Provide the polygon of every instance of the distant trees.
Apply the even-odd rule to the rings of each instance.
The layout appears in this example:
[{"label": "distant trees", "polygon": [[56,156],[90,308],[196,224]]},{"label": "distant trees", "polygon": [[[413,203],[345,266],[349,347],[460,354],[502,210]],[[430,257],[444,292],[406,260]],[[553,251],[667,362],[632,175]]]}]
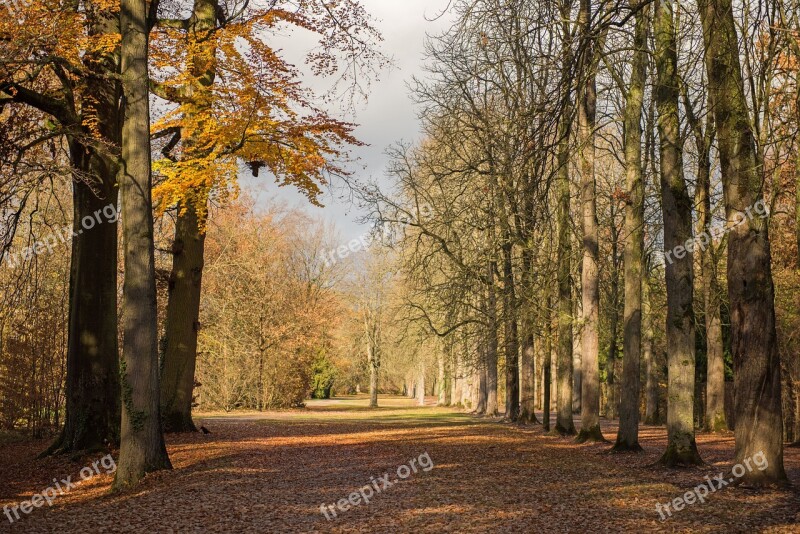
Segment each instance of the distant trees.
[{"label": "distant trees", "polygon": [[310,220],[301,214],[276,208],[261,212],[250,200],[245,199],[215,213],[208,222],[206,280],[201,301],[204,324],[200,331],[196,379],[199,384],[193,400],[204,410],[267,409],[286,408],[301,405],[310,393],[313,367],[320,357],[331,357],[341,345],[335,336],[346,312],[344,302],[332,285],[336,278],[337,269],[326,266],[322,252],[333,239],[321,223]]}]

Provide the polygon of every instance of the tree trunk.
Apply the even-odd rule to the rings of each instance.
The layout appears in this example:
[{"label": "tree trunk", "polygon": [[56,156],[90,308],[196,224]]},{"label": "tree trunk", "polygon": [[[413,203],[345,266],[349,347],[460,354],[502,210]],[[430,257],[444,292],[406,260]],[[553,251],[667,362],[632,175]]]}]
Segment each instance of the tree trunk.
[{"label": "tree trunk", "polygon": [[523,324],[523,337],[520,367],[521,371],[520,404],[520,422],[527,424],[538,423],[535,413],[535,401],[536,397],[535,384],[535,372],[536,364],[534,340],[534,335],[532,330],[532,326],[526,320]]},{"label": "tree trunk", "polygon": [[644,309],[643,318],[644,325],[643,338],[643,356],[646,368],[645,403],[645,424],[650,425],[661,425],[659,414],[659,368],[654,349],[654,330],[653,326],[654,322],[650,302],[650,294],[648,281],[646,279],[643,285],[643,305]]},{"label": "tree trunk", "polygon": [[452,383],[451,404],[458,406],[463,406],[464,382],[461,354],[459,348],[455,347],[453,352],[452,369],[453,371],[451,385]]},{"label": "tree trunk", "polygon": [[[197,431],[191,418],[197,348],[197,338],[200,326],[199,317],[204,256],[205,231],[201,229],[207,209],[208,190],[206,186],[196,187],[190,200],[179,205],[173,247],[173,262],[170,281],[165,330],[166,343],[161,380],[161,405],[164,428],[167,432]],[[195,0],[189,23],[189,34],[195,43],[190,60],[192,78],[183,88],[184,97],[192,100],[194,106],[187,106],[185,122],[201,121],[213,98],[210,91],[216,76],[216,49],[214,40],[207,37],[215,25],[217,16],[215,0]],[[197,143],[192,128],[184,128],[182,134],[184,146],[184,158],[201,158],[208,156],[208,147]]]},{"label": "tree trunk", "polygon": [[518,328],[516,313],[516,293],[512,259],[513,250],[509,235],[505,238],[503,246],[503,277],[504,333],[506,368],[506,391],[505,418],[514,422],[518,420],[520,412],[519,395],[519,351]]},{"label": "tree trunk", "polygon": [[[69,141],[71,164],[77,175],[73,185],[73,231],[69,293],[69,324],[68,328],[65,424],[58,438],[43,454],[94,451],[119,445],[120,400],[117,316],[117,181],[118,165],[114,156],[104,152],[100,143],[86,143],[74,138]],[[97,126],[103,142],[115,148],[120,144],[120,119],[118,105],[122,87],[113,78],[118,72],[116,51],[101,58],[87,57],[86,100],[98,117]],[[119,31],[119,13],[115,11],[93,10],[88,14],[91,31],[95,34],[117,35]],[[82,221],[94,220],[91,230]]]},{"label": "tree trunk", "polygon": [[[639,10],[635,15],[634,50],[631,79],[626,100],[625,119],[625,145],[626,183],[628,195],[625,216],[624,283],[624,313],[622,397],[620,405],[620,418],[618,434],[613,451],[642,451],[638,441],[640,382],[641,338],[642,330],[642,291],[644,259],[643,248],[644,230],[644,192],[642,162],[642,130],[641,125],[647,69],[647,34],[648,20],[646,7]],[[638,0],[632,0],[631,9],[638,9]]]},{"label": "tree trunk", "polygon": [[418,406],[425,406],[425,397],[426,393],[425,384],[425,370],[423,365],[420,365],[417,386],[417,402]]},{"label": "tree trunk", "polygon": [[655,95],[658,112],[658,127],[660,142],[660,162],[667,299],[667,313],[666,328],[668,363],[668,447],[660,461],[666,466],[703,464],[696,447],[694,426],[695,336],[693,306],[693,270],[692,251],[684,249],[684,243],[692,240],[692,202],[688,194],[683,174],[683,163],[678,105],[679,95],[676,82],[677,72],[677,49],[672,0],[656,0],[654,23],[657,76]]},{"label": "tree trunk", "polygon": [[191,418],[198,337],[202,274],[204,262],[204,249],[205,233],[200,231],[195,207],[191,204],[179,208],[172,251],[173,263],[169,283],[169,291],[165,329],[166,344],[161,375],[161,406],[164,432],[193,432],[197,430]]},{"label": "tree trunk", "polygon": [[[367,365],[369,368],[369,408],[378,408],[378,376],[380,373],[381,366],[380,349],[377,340],[377,327],[373,325],[367,336]],[[413,397],[413,394],[408,395]]]},{"label": "tree trunk", "polygon": [[477,381],[474,393],[477,398],[474,404],[475,408],[475,413],[480,414],[485,414],[487,409],[488,397],[487,361],[486,346],[486,340],[482,340],[478,350],[478,366],[476,370],[476,375]]},{"label": "tree trunk", "polygon": [[543,380],[543,428],[546,432],[550,430],[551,408],[552,361],[552,336],[551,315],[550,308],[552,304],[551,299],[547,298],[547,310],[544,328],[546,331],[546,342],[544,346],[543,370],[542,374]]},{"label": "tree trunk", "polygon": [[490,416],[498,416],[498,324],[497,313],[496,292],[494,284],[494,273],[496,269],[496,262],[490,262],[489,271],[489,282],[488,289],[487,314],[489,323],[486,344],[486,385],[487,391],[486,414]]},{"label": "tree trunk", "polygon": [[151,171],[149,119],[148,42],[147,3],[142,0],[121,0],[121,75],[123,92],[122,165],[120,176],[125,275],[123,288],[124,336],[121,370],[122,408],[121,444],[114,488],[121,489],[135,485],[149,472],[171,468],[161,428],[154,251],[151,188],[152,184]]},{"label": "tree trunk", "polygon": [[556,178],[558,247],[557,256],[558,310],[557,380],[556,419],[555,431],[562,435],[572,435],[576,433],[572,413],[573,359],[572,310],[571,249],[570,205],[569,160],[569,110],[565,110],[561,123],[561,129],[558,150],[558,169]]},{"label": "tree trunk", "polygon": [[97,184],[107,195],[100,199],[86,182],[75,182],[73,195],[74,211],[72,254],[72,264],[70,278],[70,306],[67,363],[65,424],[59,437],[46,453],[69,453],[97,451],[118,445],[120,409],[119,365],[117,331],[117,223],[106,220],[89,230],[82,229],[81,222],[86,216],[94,221],[94,214],[111,204],[116,212],[117,193],[113,184]]},{"label": "tree trunk", "polygon": [[725,369],[720,307],[719,288],[716,273],[713,245],[711,241],[710,180],[710,158],[708,153],[711,143],[710,137],[700,156],[696,189],[696,202],[698,217],[698,234],[705,237],[710,243],[701,250],[701,284],[704,302],[707,354],[707,373],[705,427],[706,431],[715,432],[727,430],[725,415]]},{"label": "tree trunk", "polygon": [[[595,49],[597,42],[588,47],[584,62],[585,66],[578,101],[578,128],[581,187],[583,243],[582,292],[583,329],[581,415],[581,428],[578,438],[578,442],[595,441],[605,441],[600,428],[599,414],[600,410],[599,345],[598,331],[599,311],[598,230],[596,200],[594,131],[596,115],[596,92]],[[580,0],[578,23],[585,38],[590,43],[592,29],[591,0]]]},{"label": "tree trunk", "polygon": [[[573,414],[580,414],[581,410],[582,368],[582,332],[579,325],[573,322],[573,347],[572,351],[573,359],[573,387],[572,410]],[[579,317],[583,314],[580,308],[578,299],[573,299],[573,303],[577,305],[573,312],[573,317]]]},{"label": "tree trunk", "polygon": [[762,455],[768,466],[765,470],[748,470],[739,481],[753,485],[787,484],[783,461],[783,448],[780,363],[775,323],[774,298],[767,219],[751,212],[760,203],[764,208],[762,194],[763,178],[744,94],[742,73],[739,61],[738,39],[730,0],[702,0],[700,4],[706,54],[709,89],[715,119],[727,220],[733,227],[729,235],[727,275],[731,318],[731,347],[734,365],[736,462],[740,463],[756,455]]},{"label": "tree trunk", "polygon": [[437,404],[439,406],[450,406],[450,383],[449,370],[447,364],[447,355],[440,351],[438,357],[438,376],[437,389],[438,393]]},{"label": "tree trunk", "polygon": [[[800,270],[800,146],[795,146],[795,222],[795,231],[797,251],[796,260],[796,268]],[[796,119],[796,124],[800,124],[800,83],[796,83],[795,108]],[[795,54],[799,53],[796,47]]]}]

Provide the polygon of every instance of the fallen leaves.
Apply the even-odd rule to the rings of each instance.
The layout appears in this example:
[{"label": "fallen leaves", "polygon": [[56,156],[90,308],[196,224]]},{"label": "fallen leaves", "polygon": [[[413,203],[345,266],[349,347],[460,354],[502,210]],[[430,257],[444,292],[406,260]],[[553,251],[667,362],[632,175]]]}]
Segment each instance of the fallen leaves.
[{"label": "fallen leaves", "polygon": [[[31,532],[259,532],[685,532],[739,531],[800,532],[800,495],[791,491],[755,491],[731,488],[710,495],[706,503],[687,507],[661,522],[654,505],[668,502],[730,466],[733,455],[733,436],[698,434],[698,446],[709,467],[677,470],[650,467],[665,447],[665,431],[659,427],[641,427],[642,454],[606,454],[609,444],[577,445],[571,440],[545,435],[538,426],[522,427],[487,420],[443,408],[412,408],[406,399],[386,398],[387,409],[367,410],[359,398],[337,401],[312,401],[308,410],[202,417],[213,434],[169,435],[168,445],[175,470],[151,474],[132,494],[108,495],[111,476],[98,476],[58,500],[52,508],[39,508],[14,526],[0,522],[0,531]],[[0,448],[3,457],[14,459],[0,467],[0,506],[19,502],[47,486],[53,477],[68,474],[84,465],[64,458],[34,459],[44,442],[13,443]],[[435,467],[429,472],[415,474],[328,522],[320,511],[320,504],[336,502],[373,478],[393,470],[427,451]],[[800,485],[800,449],[786,449],[786,467],[796,487]],[[602,431],[612,437],[617,428],[606,422]]]}]

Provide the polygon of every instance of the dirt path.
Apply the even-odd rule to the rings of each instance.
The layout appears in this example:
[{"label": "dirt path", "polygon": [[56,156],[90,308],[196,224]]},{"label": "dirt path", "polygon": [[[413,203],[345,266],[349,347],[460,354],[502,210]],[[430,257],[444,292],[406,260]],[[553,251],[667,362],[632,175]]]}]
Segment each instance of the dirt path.
[{"label": "dirt path", "polygon": [[[213,433],[167,438],[175,470],[151,475],[134,494],[107,495],[112,476],[103,471],[37,509],[12,524],[0,516],[0,532],[379,532],[720,532],[800,532],[800,495],[796,492],[726,489],[712,493],[705,502],[690,505],[662,521],[655,506],[680,496],[731,465],[733,437],[700,436],[700,450],[709,468],[677,471],[647,467],[664,448],[664,429],[645,428],[642,432],[644,455],[607,455],[605,445],[575,445],[572,441],[544,435],[539,426],[526,428],[478,418],[449,409],[411,407],[408,399],[381,398],[382,409],[367,410],[365,398],[313,403],[308,410],[280,413],[231,415],[211,414],[200,418]],[[91,464],[95,457],[74,462],[64,458],[34,460],[44,442],[0,446],[0,506],[16,504],[53,485],[53,478],[78,480],[80,468]],[[787,463],[795,488],[800,487],[800,449],[787,451]],[[346,512],[335,505],[368,485],[356,496]],[[606,437],[614,437],[614,425],[605,425]]]}]

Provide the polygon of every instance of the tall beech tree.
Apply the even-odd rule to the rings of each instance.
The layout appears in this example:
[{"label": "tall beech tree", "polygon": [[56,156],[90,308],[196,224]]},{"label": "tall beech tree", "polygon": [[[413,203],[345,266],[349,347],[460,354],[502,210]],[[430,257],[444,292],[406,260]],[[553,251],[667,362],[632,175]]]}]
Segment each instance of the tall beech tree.
[{"label": "tall beech tree", "polygon": [[600,428],[600,381],[599,358],[599,273],[598,269],[599,253],[595,169],[595,137],[597,94],[596,81],[598,61],[603,48],[603,39],[596,34],[591,0],[580,0],[577,24],[578,28],[582,58],[577,101],[578,140],[582,217],[583,261],[581,273],[583,326],[582,338],[581,401],[581,427],[578,437],[578,442],[595,441],[605,441]]},{"label": "tall beech tree", "polygon": [[[562,97],[564,101],[558,126],[559,137],[557,146],[555,190],[557,246],[556,266],[557,274],[557,326],[558,334],[557,351],[556,432],[563,435],[572,435],[576,433],[572,412],[574,362],[573,356],[573,286],[571,266],[572,252],[572,232],[570,212],[570,171],[569,166],[570,138],[572,130],[572,114],[574,109],[571,91],[566,91]],[[561,22],[559,26],[560,33],[562,77],[569,76],[573,56],[572,49],[573,27],[570,17],[573,1],[565,0],[560,5]],[[550,391],[547,385],[547,414],[545,419],[549,428],[549,411]],[[545,369],[548,375],[549,383],[549,369]]]},{"label": "tall beech tree", "polygon": [[701,0],[699,4],[705,45],[709,92],[715,122],[727,221],[730,228],[728,251],[727,273],[731,320],[731,347],[734,365],[736,462],[742,462],[758,453],[766,459],[767,469],[747,471],[740,480],[747,485],[788,484],[783,462],[783,431],[781,393],[781,372],[777,341],[768,221],[752,214],[756,203],[763,201],[764,170],[759,163],[748,105],[744,95],[744,83],[739,57],[738,38],[732,3],[728,0]]},{"label": "tall beech tree", "polygon": [[725,367],[720,304],[720,290],[717,275],[717,264],[715,245],[712,240],[711,181],[711,149],[714,137],[713,115],[709,113],[706,117],[705,123],[697,116],[686,89],[686,84],[682,82],[681,86],[686,117],[692,132],[697,153],[697,178],[695,188],[695,207],[697,214],[697,236],[706,243],[699,252],[701,256],[697,278],[703,301],[707,354],[706,402],[704,422],[705,430],[715,432],[727,430],[725,414]]},{"label": "tall beech tree", "polygon": [[620,407],[620,423],[614,450],[639,451],[638,434],[641,384],[640,371],[642,336],[642,288],[644,272],[644,194],[642,152],[642,119],[647,69],[648,11],[636,2],[631,2],[631,9],[636,11],[634,24],[633,57],[630,82],[627,90],[624,119],[624,142],[627,190],[625,220],[624,277],[624,322],[622,396]]},{"label": "tall beech tree", "polygon": [[123,106],[121,145],[120,188],[122,215],[124,262],[123,306],[124,312],[123,325],[124,337],[121,364],[122,407],[120,452],[113,487],[118,490],[136,485],[147,473],[171,467],[164,440],[160,416],[158,342],[155,276],[154,229],[152,211],[152,184],[149,123],[150,119],[148,60],[149,25],[151,5],[144,0],[122,0],[120,20],[121,31],[120,58]]},{"label": "tall beech tree", "polygon": [[[26,105],[49,117],[50,126],[39,139],[29,142],[29,150],[48,140],[62,136],[67,144],[73,183],[73,223],[69,297],[65,423],[57,438],[45,453],[74,453],[104,449],[119,442],[120,399],[117,327],[117,217],[111,216],[88,229],[82,221],[95,219],[96,213],[116,214],[118,157],[120,138],[118,60],[119,8],[114,2],[89,1],[62,6],[57,3],[43,2],[19,4],[18,17],[4,17],[0,22],[0,36],[13,35],[14,39],[4,39],[0,60],[0,105]],[[55,39],[52,35],[53,26],[63,29]]]},{"label": "tall beech tree", "polygon": [[692,203],[684,180],[682,138],[680,131],[679,106],[679,90],[677,84],[677,41],[672,0],[656,0],[654,6],[655,63],[657,72],[654,93],[658,114],[657,122],[660,144],[660,165],[662,208],[664,225],[665,272],[667,293],[667,313],[666,324],[669,394],[667,419],[668,443],[660,462],[668,466],[703,464],[696,446],[694,424],[695,334],[693,304],[693,253],[685,248],[692,238]]}]

